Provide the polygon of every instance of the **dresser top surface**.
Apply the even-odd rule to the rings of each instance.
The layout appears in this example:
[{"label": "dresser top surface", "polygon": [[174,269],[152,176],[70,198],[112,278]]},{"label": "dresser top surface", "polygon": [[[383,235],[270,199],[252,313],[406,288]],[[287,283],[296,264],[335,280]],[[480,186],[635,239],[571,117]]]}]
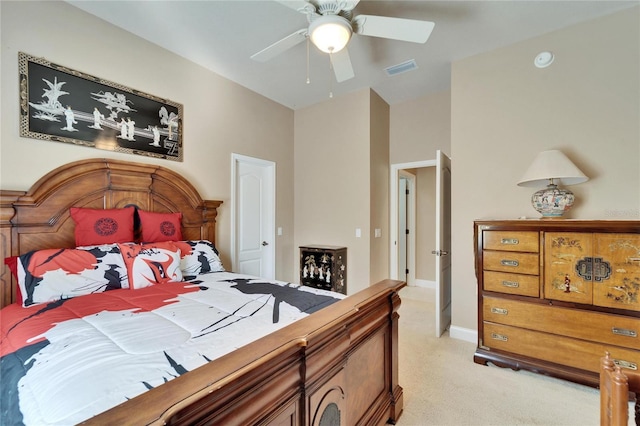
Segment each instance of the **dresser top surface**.
[{"label": "dresser top surface", "polygon": [[484,220],[474,220],[474,226],[482,230],[516,229],[529,230],[569,230],[597,232],[599,231],[608,232],[623,232],[640,233],[640,220],[589,220],[567,219],[540,219],[492,220],[486,219]]}]

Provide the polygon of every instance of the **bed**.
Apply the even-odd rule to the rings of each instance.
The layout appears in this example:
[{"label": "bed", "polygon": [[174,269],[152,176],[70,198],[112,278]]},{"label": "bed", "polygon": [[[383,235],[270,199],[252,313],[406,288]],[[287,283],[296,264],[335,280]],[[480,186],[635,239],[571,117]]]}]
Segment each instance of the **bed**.
[{"label": "bed", "polygon": [[[604,357],[601,358],[599,383],[600,391],[600,404],[601,426],[627,426],[630,418],[635,420],[635,425],[640,425],[640,373],[627,369],[623,369],[615,363],[609,352],[606,352]],[[629,407],[630,393],[635,395],[635,401],[634,409],[635,413],[630,416],[629,412],[631,411]]]},{"label": "bed", "polygon": [[[47,302],[41,287],[24,284],[28,269],[13,275],[10,261],[0,273],[0,317],[3,351],[10,352],[8,335],[28,323],[13,316],[23,313],[30,322],[34,312],[44,311],[58,330],[71,313],[77,316],[72,322],[84,324],[89,329],[110,330],[102,334],[119,336],[127,326],[122,317],[151,313],[164,320],[175,315],[175,311],[214,312],[212,320],[203,313],[183,322],[200,331],[214,328],[242,337],[239,343],[227,344],[225,339],[200,345],[198,363],[176,358],[182,349],[175,349],[172,342],[182,340],[173,325],[154,333],[149,322],[137,327],[145,332],[116,341],[115,347],[134,347],[127,352],[141,353],[140,341],[159,348],[164,368],[171,371],[155,382],[134,379],[146,389],[137,395],[113,397],[114,405],[81,421],[86,424],[214,424],[343,425],[395,423],[402,411],[404,393],[398,382],[398,325],[399,291],[405,283],[386,279],[348,297],[277,281],[271,281],[221,270],[198,270],[196,274],[182,273],[180,281],[132,288],[120,288]],[[126,260],[124,267],[131,283],[148,281],[151,273],[169,277],[170,264],[147,258],[145,266],[153,266],[147,274],[131,269],[146,252],[172,257],[168,246],[181,248],[183,263],[186,242],[193,248],[208,242],[215,248],[216,215],[221,201],[203,200],[193,186],[182,176],[161,166],[104,159],[88,159],[59,167],[41,178],[27,191],[0,190],[0,258],[19,259],[18,264],[33,253],[68,253],[105,259],[116,252],[109,244],[79,248],[75,228],[80,226],[73,211],[135,209],[133,231],[136,241],[143,241],[142,214],[179,215],[180,242],[166,241],[143,250],[135,244],[120,243],[117,250]],[[77,348],[67,349],[68,365],[47,367],[41,359],[25,358],[29,367],[40,364],[49,375],[29,377],[29,392],[41,391],[46,396],[23,397],[27,401],[46,400],[55,407],[63,404],[47,399],[52,390],[78,387],[58,382],[65,372],[82,369],[96,361],[83,362],[81,355],[90,344],[82,338]],[[26,385],[20,380],[10,386],[2,380],[3,423],[24,421],[10,411],[16,388]],[[231,328],[261,314],[267,320],[264,329],[257,335]],[[144,353],[124,370],[137,372],[136,362],[149,365]],[[102,382],[119,375],[101,365]],[[313,302],[296,303],[290,293],[303,294]],[[103,309],[120,303],[131,304],[133,299],[141,300],[142,305]],[[91,395],[92,389],[77,379],[81,386],[75,393]],[[203,308],[193,299],[201,293],[210,299]],[[225,299],[234,300],[234,309],[217,305]],[[41,343],[43,334],[36,333],[30,342]],[[114,261],[101,263],[114,270]],[[65,423],[64,417],[51,423]]]}]

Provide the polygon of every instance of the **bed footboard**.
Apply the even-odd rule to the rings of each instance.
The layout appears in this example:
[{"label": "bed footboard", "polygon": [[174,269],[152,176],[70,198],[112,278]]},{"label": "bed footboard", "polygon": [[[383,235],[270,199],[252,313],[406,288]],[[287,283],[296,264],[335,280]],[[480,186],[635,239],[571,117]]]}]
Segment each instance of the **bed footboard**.
[{"label": "bed footboard", "polygon": [[600,361],[600,374],[599,378],[600,396],[600,422],[601,426],[627,426],[629,418],[629,398],[632,397],[635,402],[635,413],[631,414],[635,421],[635,425],[640,425],[640,374],[635,371],[627,369],[623,369],[616,365],[608,350]]},{"label": "bed footboard", "polygon": [[89,420],[85,424],[210,424],[243,425],[253,424],[308,425],[340,424],[345,425],[378,425],[395,422],[403,410],[403,393],[398,381],[398,309],[401,303],[397,292],[406,284],[399,281],[385,280],[314,314],[169,382]]}]

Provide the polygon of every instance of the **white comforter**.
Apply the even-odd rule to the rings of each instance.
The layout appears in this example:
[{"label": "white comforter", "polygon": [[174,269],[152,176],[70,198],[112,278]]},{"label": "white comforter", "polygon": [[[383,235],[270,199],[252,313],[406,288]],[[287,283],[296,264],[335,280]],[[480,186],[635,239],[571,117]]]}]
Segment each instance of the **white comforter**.
[{"label": "white comforter", "polygon": [[78,423],[208,362],[312,313],[344,296],[338,294],[290,284],[225,272],[218,272],[199,276],[189,283],[164,284],[138,290],[117,290],[26,308],[14,305],[0,311],[2,356],[1,361],[2,395],[0,424],[65,425]]}]

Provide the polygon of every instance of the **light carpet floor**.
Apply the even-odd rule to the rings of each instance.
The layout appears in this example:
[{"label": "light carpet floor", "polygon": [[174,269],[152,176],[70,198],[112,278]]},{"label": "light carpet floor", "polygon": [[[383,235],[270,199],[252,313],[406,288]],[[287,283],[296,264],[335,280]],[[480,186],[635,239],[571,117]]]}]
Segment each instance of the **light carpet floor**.
[{"label": "light carpet floor", "polygon": [[447,331],[441,338],[435,337],[435,290],[416,287],[407,287],[400,291],[402,303],[399,309],[399,381],[404,390],[404,411],[396,425],[401,426],[446,425],[581,425],[599,425],[599,394],[597,389],[524,371],[515,371],[491,365],[486,366],[473,363],[475,344],[450,338]]}]

